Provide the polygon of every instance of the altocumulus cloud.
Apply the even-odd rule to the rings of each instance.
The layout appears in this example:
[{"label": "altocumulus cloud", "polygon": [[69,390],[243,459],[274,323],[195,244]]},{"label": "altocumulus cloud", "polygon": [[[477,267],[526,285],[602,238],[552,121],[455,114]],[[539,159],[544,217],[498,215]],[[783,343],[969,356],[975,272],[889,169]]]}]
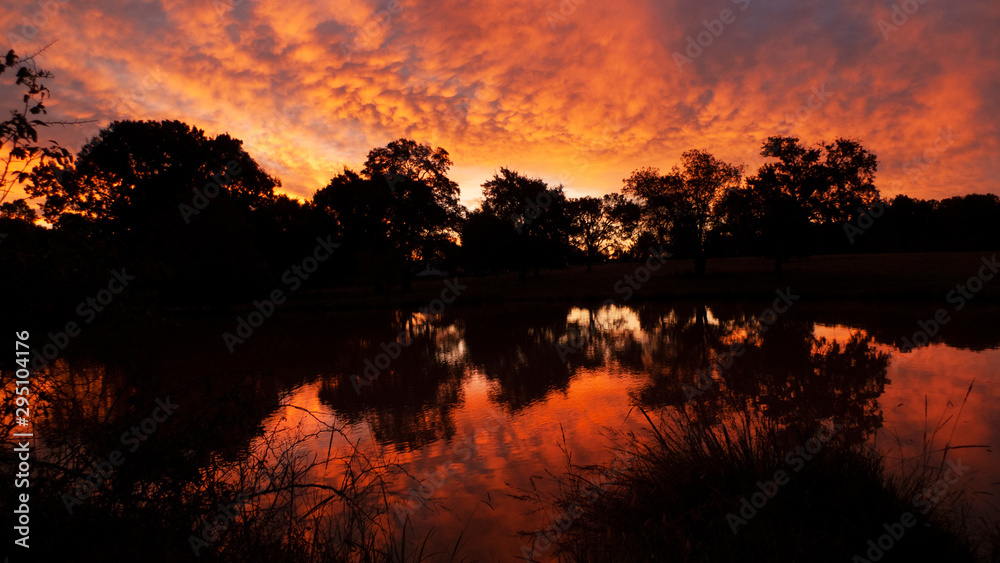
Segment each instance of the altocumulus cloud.
[{"label": "altocumulus cloud", "polygon": [[[841,136],[859,137],[881,160],[879,184],[905,179],[908,193],[921,197],[945,197],[956,193],[1000,191],[998,147],[1000,71],[1000,4],[985,0],[956,3],[928,0],[886,38],[878,23],[893,18],[893,2],[751,0],[683,73],[671,58],[733,2],[638,1],[627,5],[582,1],[554,27],[546,17],[560,2],[425,0],[365,1],[307,2],[303,0],[115,0],[62,2],[31,38],[16,39],[20,24],[40,10],[39,4],[7,1],[0,7],[1,30],[19,51],[30,51],[58,39],[42,60],[55,73],[53,115],[106,122],[114,118],[181,119],[214,133],[228,132],[246,141],[246,148],[295,195],[308,196],[345,164],[358,165],[369,149],[405,135],[450,150],[467,203],[478,195],[478,186],[501,164],[552,180],[574,165],[572,158],[595,145],[594,137],[614,122],[617,134],[588,155],[586,169],[573,174],[571,191],[596,194],[619,188],[628,171],[643,165],[670,166],[686,148],[702,147],[730,161],[759,165],[758,149],[764,139],[782,129],[818,84],[837,84],[834,97],[789,131],[810,142]],[[903,168],[945,124],[956,130],[955,146],[919,179],[908,179]],[[114,102],[136,88],[143,94],[125,106]],[[158,69],[156,88],[149,89],[149,69]],[[13,90],[0,89],[7,100]]]}]

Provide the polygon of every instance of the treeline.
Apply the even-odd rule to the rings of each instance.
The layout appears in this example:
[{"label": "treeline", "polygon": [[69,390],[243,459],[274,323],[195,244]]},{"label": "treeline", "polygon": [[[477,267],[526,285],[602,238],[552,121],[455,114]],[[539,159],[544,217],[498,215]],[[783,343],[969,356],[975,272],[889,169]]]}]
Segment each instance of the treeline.
[{"label": "treeline", "polygon": [[[470,212],[459,203],[459,188],[447,175],[451,162],[446,150],[402,139],[372,150],[360,171],[345,169],[304,203],[274,192],[281,184],[243,150],[241,141],[224,134],[214,137],[178,121],[116,121],[104,129],[69,162],[48,162],[32,170],[23,185],[42,215],[22,199],[0,205],[0,229],[9,236],[0,249],[6,272],[35,287],[39,279],[75,277],[123,263],[155,284],[148,286],[167,302],[225,302],[253,297],[276,283],[282,272],[314,246],[316,237],[331,237],[341,245],[330,261],[311,276],[310,285],[364,285],[376,291],[403,288],[425,267],[480,276],[515,270],[524,279],[544,268],[644,258],[651,248],[694,260],[695,270],[702,272],[708,256],[772,256],[778,265],[789,256],[856,251],[888,252],[996,249],[1000,203],[996,195],[972,195],[931,202],[902,196],[882,202],[873,184],[875,159],[856,142],[843,140],[807,150],[794,139],[772,138],[763,153],[776,159],[750,178],[701,150],[685,153],[679,166],[664,174],[653,168],[639,169],[624,181],[623,193],[569,199],[561,188],[503,167],[484,184],[481,208]],[[838,167],[844,161],[861,162],[857,167]]]},{"label": "treeline", "polygon": [[55,305],[67,286],[98,287],[113,268],[125,267],[141,280],[139,292],[160,304],[189,306],[244,302],[281,285],[282,273],[302,260],[321,238],[340,244],[328,261],[302,279],[311,287],[358,285],[376,292],[407,290],[413,278],[434,271],[483,276],[516,271],[523,282],[543,269],[642,258],[666,250],[678,259],[692,259],[695,273],[704,274],[709,256],[772,256],[778,274],[787,258],[819,253],[983,250],[999,248],[1000,198],[991,194],[925,201],[902,196],[883,202],[875,185],[876,157],[855,140],[843,139],[808,147],[791,137],[771,137],[760,151],[769,160],[753,175],[702,150],[687,151],[670,171],[641,168],[624,180],[621,192],[598,197],[568,198],[561,187],[504,167],[484,184],[480,209],[468,210],[459,202],[459,186],[448,177],[452,162],[447,151],[403,138],[371,150],[359,170],[345,168],[306,202],[276,194],[281,185],[228,134],[213,136],[179,121],[114,121],[72,156],[58,146],[37,143],[47,91],[39,81],[49,75],[10,53],[2,69],[16,69],[18,84],[27,87],[26,106],[1,125],[8,163],[32,163],[3,177],[4,197],[19,182],[34,205],[23,199],[0,204],[0,258],[7,286],[27,295],[22,302]]}]

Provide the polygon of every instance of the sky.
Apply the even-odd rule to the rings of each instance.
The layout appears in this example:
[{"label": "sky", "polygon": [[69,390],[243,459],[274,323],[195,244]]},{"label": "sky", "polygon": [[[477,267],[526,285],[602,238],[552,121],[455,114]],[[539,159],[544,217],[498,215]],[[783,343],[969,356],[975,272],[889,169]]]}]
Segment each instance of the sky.
[{"label": "sky", "polygon": [[[113,119],[179,119],[215,134],[228,133],[244,141],[246,150],[283,184],[281,192],[307,199],[346,166],[360,170],[369,150],[403,136],[448,150],[454,163],[450,175],[461,187],[463,204],[476,207],[483,183],[502,166],[563,186],[570,197],[621,191],[623,179],[640,166],[673,167],[686,149],[704,149],[753,173],[763,161],[758,150],[769,135],[792,134],[808,145],[843,137],[857,139],[880,158],[877,185],[883,194],[939,199],[969,193],[1000,193],[1000,4],[994,0],[743,0],[598,2],[594,0],[280,0],[1,0],[0,32],[17,52],[32,52],[55,41],[40,57],[40,66],[54,72],[49,118],[95,120],[89,125],[53,129],[50,134],[74,152]],[[0,87],[0,101],[12,108],[16,89]]]}]

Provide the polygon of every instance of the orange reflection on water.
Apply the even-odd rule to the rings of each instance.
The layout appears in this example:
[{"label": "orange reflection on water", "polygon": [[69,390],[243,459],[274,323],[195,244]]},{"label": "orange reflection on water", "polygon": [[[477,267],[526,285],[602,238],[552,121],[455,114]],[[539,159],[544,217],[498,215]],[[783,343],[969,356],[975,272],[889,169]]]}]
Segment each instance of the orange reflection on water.
[{"label": "orange reflection on water", "polygon": [[[641,425],[636,415],[625,420],[630,408],[628,394],[635,386],[640,376],[612,368],[581,371],[573,378],[565,392],[555,393],[512,416],[499,409],[489,396],[494,384],[472,369],[464,380],[461,405],[454,413],[454,434],[413,450],[398,448],[380,452],[403,466],[414,479],[402,478],[396,481],[399,493],[433,492],[431,501],[408,514],[416,538],[435,530],[428,546],[450,552],[462,528],[471,540],[475,553],[519,554],[523,542],[514,533],[548,525],[543,514],[525,515],[530,507],[507,496],[517,488],[530,488],[533,479],[546,476],[546,469],[558,475],[567,468],[566,450],[571,452],[574,464],[600,463],[611,459],[610,441],[601,437],[606,427],[636,431]],[[315,382],[298,387],[285,400],[286,405],[264,423],[265,428],[273,424],[285,431],[315,431],[321,426],[304,409],[309,409],[326,423],[336,424],[336,415],[318,402],[319,383]],[[376,450],[365,423],[346,429],[350,439],[373,454]],[[334,463],[324,467],[326,472],[312,477],[334,484],[342,478],[344,465]],[[337,436],[332,443],[331,456],[336,457],[350,449],[347,436]],[[323,457],[331,446],[321,435],[305,443]]]},{"label": "orange reflection on water", "polygon": [[[545,513],[527,514],[532,507],[507,496],[535,485],[552,487],[552,482],[542,479],[549,472],[559,475],[567,469],[567,451],[576,465],[607,462],[615,457],[607,429],[640,431],[648,424],[632,408],[635,395],[663,359],[647,353],[642,355],[643,369],[622,365],[610,354],[596,367],[578,366],[566,386],[547,392],[544,397],[512,411],[498,406],[497,394],[503,383],[472,367],[465,367],[458,403],[448,412],[449,426],[444,435],[424,444],[387,446],[380,451],[403,466],[412,477],[395,480],[396,490],[413,500],[424,494],[434,499],[422,506],[411,502],[409,517],[416,538],[434,531],[428,546],[450,552],[459,533],[464,532],[473,555],[517,556],[526,541],[515,533],[547,527]],[[910,459],[921,451],[924,428],[924,395],[928,396],[928,424],[952,417],[934,442],[939,448],[945,444],[957,419],[951,445],[996,444],[1000,436],[998,418],[991,406],[1000,404],[1000,394],[995,385],[995,366],[1000,364],[1000,350],[974,352],[936,344],[904,355],[889,346],[876,344],[877,351],[893,353],[884,393],[877,399],[885,418],[875,440],[896,471],[900,454]],[[599,310],[572,309],[566,322],[594,330],[593,337],[604,331],[612,333],[592,346],[617,347],[629,340],[651,345],[656,338],[684,338],[680,333],[646,332],[636,312],[625,307]],[[849,343],[871,338],[865,330],[847,326],[816,324],[802,335],[811,341],[805,349],[822,367],[825,357],[843,355]],[[997,455],[990,448],[955,450],[949,455],[978,471],[961,484],[979,500],[985,492],[996,492]],[[317,454],[355,443],[378,450],[367,417],[377,415],[372,410],[361,422],[344,428],[353,439],[315,440]],[[315,382],[298,387],[287,399],[288,404],[318,413],[328,422],[336,425],[336,414],[318,400],[319,384]],[[750,327],[719,320],[706,312],[708,332],[726,325],[717,338],[726,346],[751,336],[750,346],[760,345],[762,336]],[[306,413],[285,407],[269,421],[290,427],[315,428]],[[468,347],[461,341],[450,346],[449,360],[460,361]],[[977,383],[959,418],[960,404],[973,377]],[[337,481],[339,467],[332,463],[321,478]],[[461,337],[451,325],[436,336]],[[664,322],[687,322],[671,311]],[[799,398],[799,402],[819,400],[814,396]],[[813,377],[831,373],[819,370]],[[902,450],[894,442],[898,434]],[[685,345],[683,339],[671,345]]]},{"label": "orange reflection on water", "polygon": [[885,415],[885,428],[879,439],[890,461],[889,468],[899,470],[901,460],[911,460],[902,464],[903,471],[912,468],[914,459],[922,452],[926,433],[929,443],[936,428],[940,428],[932,442],[932,461],[939,462],[945,446],[987,446],[958,449],[949,452],[947,458],[972,467],[971,474],[963,482],[976,510],[1000,514],[1000,508],[994,499],[1000,495],[1000,481],[997,474],[1000,469],[1000,410],[1000,389],[997,377],[1000,364],[1000,350],[971,351],[935,344],[906,353],[893,354],[888,375],[892,382],[880,399]]},{"label": "orange reflection on water", "polygon": [[[939,343],[904,354],[875,340],[879,325],[818,324],[784,316],[765,332],[737,306],[644,305],[589,308],[566,306],[520,313],[480,308],[451,320],[446,314],[424,325],[412,344],[372,385],[357,393],[347,377],[382,340],[398,333],[398,324],[353,325],[335,338],[319,333],[324,346],[302,352],[319,369],[296,366],[286,378],[267,372],[270,363],[260,362],[261,376],[236,386],[250,394],[248,400],[218,385],[211,373],[191,377],[209,382],[220,404],[240,406],[244,399],[264,405],[241,432],[226,433],[227,441],[208,447],[220,461],[203,469],[226,481],[249,475],[262,479],[253,490],[267,490],[270,473],[290,459],[299,464],[299,484],[343,487],[347,476],[357,477],[367,487],[384,477],[389,488],[403,496],[382,517],[391,523],[399,515],[409,517],[408,538],[430,536],[428,550],[450,552],[461,534],[467,543],[459,556],[504,560],[521,555],[525,539],[515,533],[546,528],[548,515],[511,496],[534,486],[554,493],[552,476],[566,472],[569,452],[574,465],[601,464],[621,455],[612,450],[615,430],[643,432],[649,423],[632,408],[638,402],[650,411],[683,409],[716,425],[736,419],[740,408],[757,409],[786,427],[831,419],[854,425],[852,439],[875,439],[893,471],[899,471],[899,457],[911,460],[921,451],[926,426],[946,420],[934,446],[995,445],[1000,436],[996,366],[1000,365],[1000,350],[971,351]],[[79,364],[71,371],[61,363],[47,392],[59,394],[60,421],[101,421],[118,408],[136,374]],[[948,454],[976,471],[957,486],[982,506],[996,490],[999,462],[992,448],[965,448]],[[297,514],[304,515],[330,491],[306,488],[295,492]],[[712,387],[696,398],[686,398],[681,387],[695,383],[697,371],[709,369]],[[748,351],[726,366],[718,365],[720,353],[743,341]],[[140,401],[111,427],[130,424],[145,411],[145,401]],[[575,327],[584,336],[567,355],[559,355],[557,345],[567,343]],[[284,493],[256,496],[255,504],[288,500]],[[276,346],[279,362],[298,356]],[[964,409],[961,403],[972,379],[976,382]],[[398,463],[409,475],[392,473],[391,463]],[[338,503],[329,504],[327,515],[337,517]],[[363,357],[355,364],[339,361],[351,355]],[[181,413],[170,429],[182,427]],[[731,403],[716,392],[732,393]],[[214,433],[227,432],[223,420]]]}]

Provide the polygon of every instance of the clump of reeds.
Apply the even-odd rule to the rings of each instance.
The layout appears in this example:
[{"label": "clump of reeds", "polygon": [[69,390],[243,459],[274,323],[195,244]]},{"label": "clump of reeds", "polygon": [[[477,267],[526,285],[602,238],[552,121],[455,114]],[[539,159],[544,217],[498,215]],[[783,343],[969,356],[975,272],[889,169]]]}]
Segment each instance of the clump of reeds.
[{"label": "clump of reeds", "polygon": [[[640,409],[649,424],[648,432],[616,434],[615,462],[599,466],[574,466],[567,451],[568,472],[553,476],[558,492],[545,494],[537,487],[518,497],[535,502],[551,514],[550,526],[525,534],[524,560],[611,561],[881,561],[953,561],[996,560],[996,529],[975,539],[966,531],[970,518],[959,487],[953,487],[924,512],[919,495],[946,477],[949,466],[948,452],[958,449],[949,442],[941,450],[928,443],[916,470],[904,475],[892,475],[886,470],[885,456],[868,443],[851,443],[835,429],[836,420],[801,428],[781,427],[761,414],[739,409],[724,422],[712,422],[687,412],[666,413],[656,422]],[[885,534],[899,531],[888,549],[868,550]],[[811,443],[820,450],[810,455],[808,443],[822,433],[826,440]],[[908,513],[916,522],[910,527],[899,524]]]}]

